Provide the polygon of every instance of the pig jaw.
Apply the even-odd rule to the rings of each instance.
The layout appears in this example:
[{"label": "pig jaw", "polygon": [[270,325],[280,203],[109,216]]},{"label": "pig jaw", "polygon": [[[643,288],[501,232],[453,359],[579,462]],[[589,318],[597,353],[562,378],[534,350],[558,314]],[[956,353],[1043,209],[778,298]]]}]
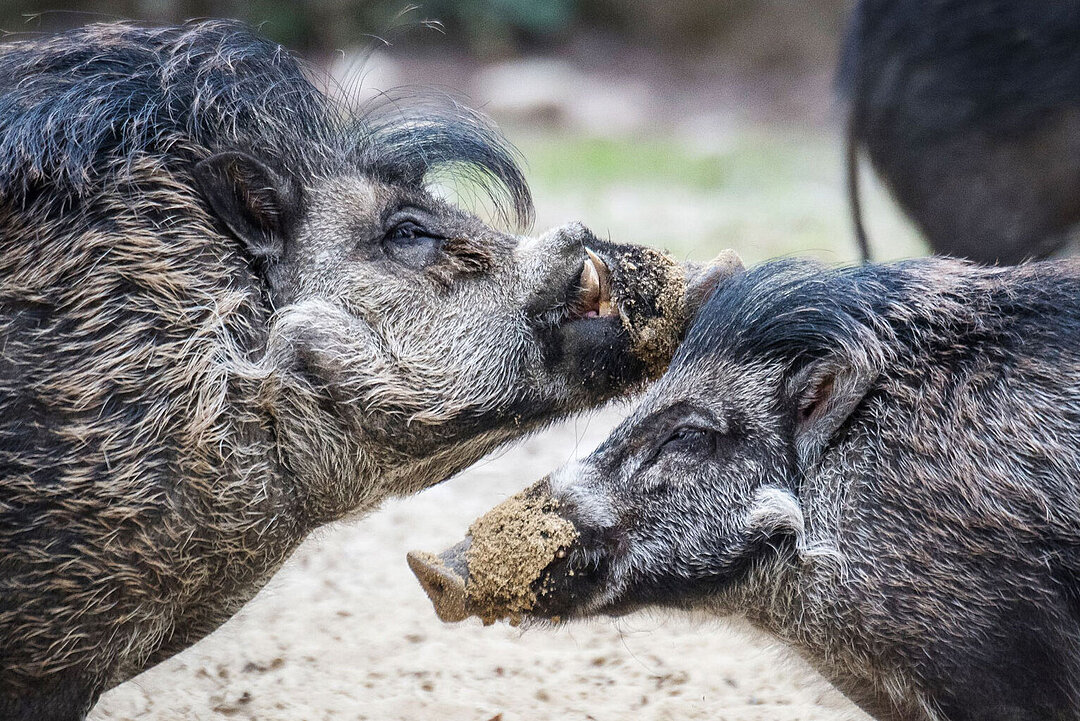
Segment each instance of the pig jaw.
[{"label": "pig jaw", "polygon": [[574,525],[576,537],[570,545],[553,552],[553,558],[527,587],[528,595],[535,600],[527,607],[502,608],[474,592],[467,554],[473,542],[472,536],[438,555],[412,551],[407,559],[441,621],[453,623],[478,615],[486,625],[505,617],[514,626],[525,620],[553,623],[599,615],[620,616],[648,607],[682,610],[705,606],[715,609],[726,604],[758,562],[788,551],[784,537],[771,537],[765,534],[730,539],[725,552],[710,560],[709,566],[693,574],[673,572],[663,561],[679,563],[680,559],[649,559],[622,530],[614,527],[599,529],[582,525],[572,504],[563,503],[558,512]]},{"label": "pig jaw", "polygon": [[535,617],[568,619],[601,615],[620,616],[648,607],[684,610],[699,608],[732,612],[747,606],[743,598],[745,587],[758,583],[760,571],[771,569],[794,555],[797,537],[783,504],[768,501],[781,492],[759,492],[741,522],[712,539],[680,538],[679,525],[643,519],[630,501],[615,494],[605,481],[616,475],[601,448],[591,460],[570,462],[550,475],[551,494],[560,501],[559,512],[573,524],[579,536],[567,555],[549,568],[550,585],[534,610]]}]

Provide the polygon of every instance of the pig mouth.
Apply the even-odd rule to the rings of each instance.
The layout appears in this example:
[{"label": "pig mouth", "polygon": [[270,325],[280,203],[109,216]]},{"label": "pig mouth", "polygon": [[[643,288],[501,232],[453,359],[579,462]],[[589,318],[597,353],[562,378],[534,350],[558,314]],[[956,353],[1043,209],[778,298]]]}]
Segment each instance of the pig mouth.
[{"label": "pig mouth", "polygon": [[537,328],[552,330],[569,326],[597,324],[609,325],[621,318],[619,303],[614,299],[616,295],[610,261],[603,258],[596,252],[583,246],[572,261],[544,281],[527,307],[527,313]]}]

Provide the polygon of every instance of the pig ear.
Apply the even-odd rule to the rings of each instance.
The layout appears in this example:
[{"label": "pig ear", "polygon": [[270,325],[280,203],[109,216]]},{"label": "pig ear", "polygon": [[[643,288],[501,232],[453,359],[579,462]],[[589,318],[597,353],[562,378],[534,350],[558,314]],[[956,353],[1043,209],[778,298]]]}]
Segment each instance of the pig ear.
[{"label": "pig ear", "polygon": [[264,264],[278,261],[284,253],[286,232],[299,211],[299,194],[295,184],[254,157],[240,152],[230,151],[216,154],[198,163],[194,169],[194,177],[212,209],[244,245],[254,261]]},{"label": "pig ear", "polygon": [[832,358],[812,363],[796,372],[787,384],[794,407],[794,435],[797,455],[801,466],[806,467],[816,461],[836,431],[841,427],[858,405],[877,376],[868,364],[846,363],[839,359]]},{"label": "pig ear", "polygon": [[740,256],[733,249],[724,249],[715,258],[707,263],[688,262],[684,264],[687,288],[686,295],[687,306],[693,314],[705,303],[722,282],[745,270]]}]

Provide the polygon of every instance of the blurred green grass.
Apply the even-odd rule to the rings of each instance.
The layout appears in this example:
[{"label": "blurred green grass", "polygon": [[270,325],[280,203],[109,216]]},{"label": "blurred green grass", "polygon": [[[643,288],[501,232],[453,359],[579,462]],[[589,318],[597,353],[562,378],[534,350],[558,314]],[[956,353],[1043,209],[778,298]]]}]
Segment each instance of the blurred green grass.
[{"label": "blurred green grass", "polygon": [[[667,248],[678,257],[704,259],[727,247],[735,248],[749,264],[779,256],[810,255],[829,262],[844,263],[857,260],[846,196],[841,138],[823,133],[757,126],[706,139],[662,134],[622,138],[588,137],[555,131],[508,132],[526,160],[527,174],[536,196],[538,229],[579,219],[599,234],[621,241],[650,244]],[[863,170],[865,216],[876,260],[925,255],[926,247],[867,170]]]},{"label": "blurred green grass", "polygon": [[704,190],[719,189],[731,180],[731,162],[717,162],[717,157],[709,154],[693,153],[683,144],[667,138],[623,139],[554,135],[535,136],[525,141],[527,148],[525,155],[528,166],[540,183],[554,191],[580,191],[587,188],[629,182],[644,184],[680,184]]}]

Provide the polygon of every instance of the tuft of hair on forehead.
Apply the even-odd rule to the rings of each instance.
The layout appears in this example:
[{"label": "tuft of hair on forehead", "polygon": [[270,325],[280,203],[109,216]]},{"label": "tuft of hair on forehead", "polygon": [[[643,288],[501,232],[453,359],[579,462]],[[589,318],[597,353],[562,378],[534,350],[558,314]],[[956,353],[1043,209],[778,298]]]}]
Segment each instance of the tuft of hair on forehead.
[{"label": "tuft of hair on forehead", "polygon": [[390,181],[413,185],[420,183],[435,169],[451,169],[458,177],[476,185],[485,191],[503,220],[523,228],[532,224],[533,205],[530,191],[519,164],[517,152],[485,117],[447,95],[421,95],[414,92],[408,95],[400,93],[384,94],[381,99],[358,115],[353,135],[361,141],[355,151],[360,165],[370,174]]},{"label": "tuft of hair on forehead", "polygon": [[1041,262],[1009,268],[986,267],[943,257],[929,257],[888,264],[833,268],[809,260],[783,260],[764,263],[724,283],[699,312],[672,364],[718,353],[737,361],[774,361],[794,370],[820,358],[839,357],[878,368],[900,357],[923,353],[1004,357],[1009,354],[1058,353],[1063,341],[1080,333],[1080,266],[1072,262]]},{"label": "tuft of hair on forehead", "polygon": [[893,335],[893,329],[883,312],[904,276],[853,268],[841,269],[829,268],[817,262],[801,260],[784,260],[766,263],[737,276],[720,288],[700,311],[673,363],[696,357],[718,353],[740,362],[777,362],[787,366],[803,366],[812,361],[841,353],[865,357],[868,351],[878,357],[868,359],[877,366],[884,361],[882,344],[878,340]]},{"label": "tuft of hair on forehead", "polygon": [[532,211],[531,196],[513,151],[488,120],[456,103],[424,104],[406,108],[394,102],[352,109],[330,98],[314,82],[316,76],[291,53],[236,21],[205,20],[172,27],[142,27],[124,23],[94,24],[55,35],[25,38],[0,45],[0,198],[16,201],[43,186],[52,194],[83,195],[99,189],[106,180],[146,155],[154,156],[183,178],[193,163],[219,150],[240,149],[302,179],[348,172],[373,173],[395,182],[421,184],[429,171],[446,166],[478,181],[507,217],[528,226]]}]

